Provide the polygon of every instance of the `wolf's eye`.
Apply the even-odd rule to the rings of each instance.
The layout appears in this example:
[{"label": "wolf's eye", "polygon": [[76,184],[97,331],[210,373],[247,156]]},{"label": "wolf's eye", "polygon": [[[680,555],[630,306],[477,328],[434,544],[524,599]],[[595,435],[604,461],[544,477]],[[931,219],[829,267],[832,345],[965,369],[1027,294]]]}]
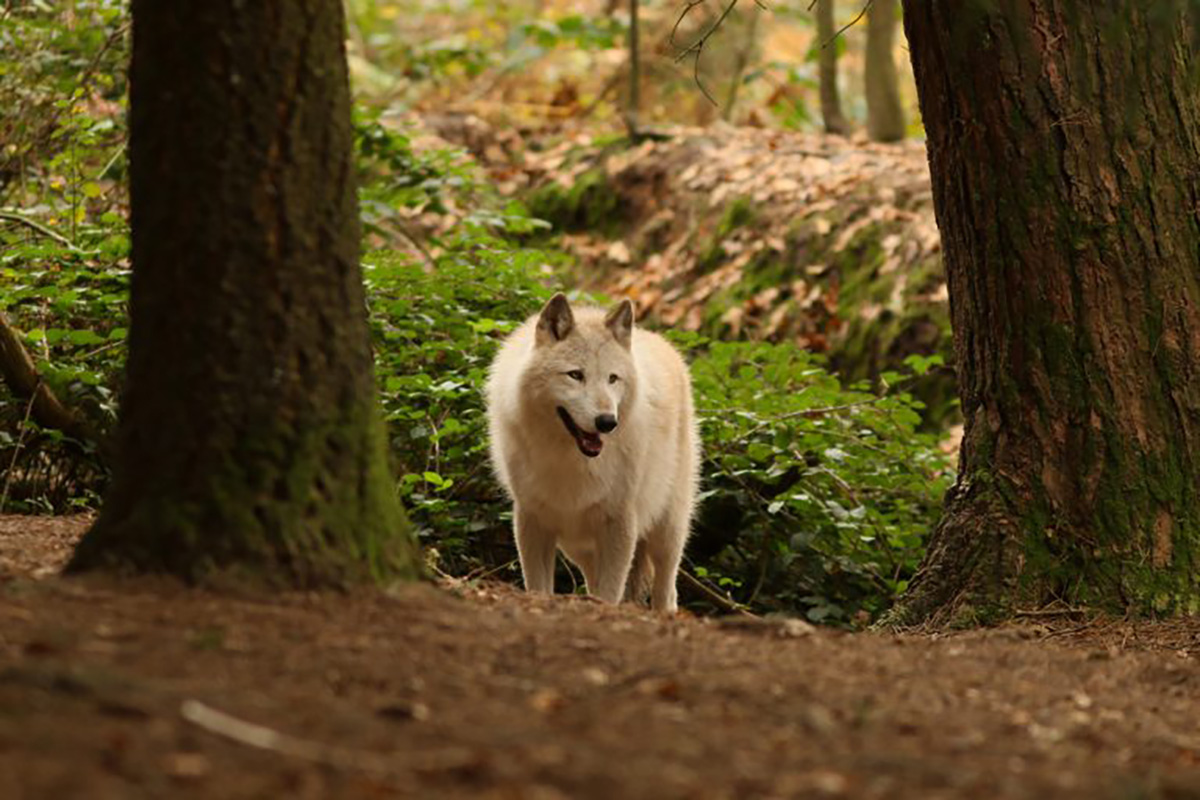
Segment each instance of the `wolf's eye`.
[{"label": "wolf's eye", "polygon": [[571,370],[566,373],[568,377],[572,378],[574,380],[581,382],[584,380],[584,373],[580,370]]},{"label": "wolf's eye", "polygon": [[619,376],[615,374],[610,374],[608,380],[609,383],[612,384],[616,383],[619,379]]}]

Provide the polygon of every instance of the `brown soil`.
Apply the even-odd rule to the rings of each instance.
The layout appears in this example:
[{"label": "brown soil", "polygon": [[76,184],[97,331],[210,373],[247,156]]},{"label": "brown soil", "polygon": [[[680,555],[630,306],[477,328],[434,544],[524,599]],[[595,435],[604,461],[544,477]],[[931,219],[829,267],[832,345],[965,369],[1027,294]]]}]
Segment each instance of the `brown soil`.
[{"label": "brown soil", "polygon": [[759,620],[664,619],[629,607],[613,608],[574,598],[531,598],[497,585],[336,594],[219,593],[155,579],[63,578],[53,575],[86,519],[0,518],[0,798],[478,797],[483,798],[1007,797],[1200,798],[1200,622],[1134,623],[1047,615],[1018,626],[946,636],[852,634]]}]

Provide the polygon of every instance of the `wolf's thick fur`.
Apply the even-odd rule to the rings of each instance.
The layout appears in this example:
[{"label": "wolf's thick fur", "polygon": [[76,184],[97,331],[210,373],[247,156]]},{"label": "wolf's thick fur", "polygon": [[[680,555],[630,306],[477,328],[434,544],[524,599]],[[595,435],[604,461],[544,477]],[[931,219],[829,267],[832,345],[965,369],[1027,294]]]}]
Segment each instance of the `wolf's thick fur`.
[{"label": "wolf's thick fur", "polygon": [[492,459],[497,475],[514,501],[514,526],[526,590],[552,593],[556,546],[583,571],[589,592],[606,602],[617,603],[627,591],[632,600],[649,587],[653,608],[671,613],[677,609],[675,581],[697,495],[700,454],[689,372],[679,353],[662,336],[635,328],[631,304],[626,300],[608,313],[589,307],[572,308],[561,293],[507,338],[492,365],[486,390]]}]

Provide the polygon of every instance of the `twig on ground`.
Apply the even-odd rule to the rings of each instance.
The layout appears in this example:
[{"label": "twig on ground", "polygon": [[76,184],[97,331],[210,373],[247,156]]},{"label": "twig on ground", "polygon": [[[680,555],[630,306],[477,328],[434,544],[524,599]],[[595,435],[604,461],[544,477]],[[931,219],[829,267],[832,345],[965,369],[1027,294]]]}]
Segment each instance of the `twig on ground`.
[{"label": "twig on ground", "polygon": [[[246,746],[275,753],[331,768],[364,773],[381,780],[397,781],[402,777],[394,755],[327,744],[292,736],[267,727],[242,720],[211,707],[197,700],[188,699],[181,704],[180,713],[184,720],[212,734]],[[471,750],[461,747],[451,747],[419,754],[421,762],[416,768],[420,772],[450,771],[459,770],[478,763],[478,755]]]},{"label": "twig on ground", "polygon": [[242,720],[213,708],[199,701],[188,699],[181,704],[180,713],[183,719],[208,732],[249,747],[274,752],[325,766],[381,774],[391,774],[390,760],[379,754],[320,743],[295,737],[269,728]]},{"label": "twig on ground", "polygon": [[1045,608],[1041,609],[1019,609],[1013,612],[1015,617],[1027,617],[1078,616],[1086,616],[1091,612],[1087,609],[1083,608]]},{"label": "twig on ground", "polygon": [[3,489],[0,493],[0,513],[5,508],[11,484],[16,472],[15,467],[18,456],[22,448],[32,412],[36,393],[30,397],[21,426],[21,430],[17,440],[9,466],[6,472]]},{"label": "twig on ground", "polygon": [[572,582],[572,595],[578,594],[579,590],[579,583],[576,577],[575,572],[570,561],[561,552],[556,555],[561,561],[565,568]]},{"label": "twig on ground", "polygon": [[462,578],[454,578],[442,572],[442,574],[455,580],[467,582],[472,581],[483,581],[500,572],[511,568],[519,563],[517,559],[513,559],[508,562],[492,568],[483,568],[473,571]]},{"label": "twig on ground", "polygon": [[0,219],[11,221],[25,226],[73,250],[80,250],[71,240],[55,231],[28,217],[13,212],[5,211],[0,211]]},{"label": "twig on ground", "polygon": [[679,574],[687,584],[700,591],[722,609],[732,613],[736,613],[751,617],[757,616],[740,604],[709,586],[686,570],[681,570]]},{"label": "twig on ground", "polygon": [[1094,619],[1079,625],[1066,628],[1048,631],[1042,638],[1046,639],[1072,635],[1093,628],[1098,624],[1098,620]]}]

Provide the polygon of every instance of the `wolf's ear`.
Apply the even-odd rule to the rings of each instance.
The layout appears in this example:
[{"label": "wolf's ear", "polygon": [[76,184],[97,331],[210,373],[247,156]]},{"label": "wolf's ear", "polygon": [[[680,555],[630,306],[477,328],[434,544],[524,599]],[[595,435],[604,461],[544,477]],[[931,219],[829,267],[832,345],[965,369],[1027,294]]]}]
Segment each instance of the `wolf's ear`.
[{"label": "wolf's ear", "polygon": [[625,299],[606,314],[605,324],[616,339],[623,347],[629,348],[631,343],[631,336],[634,319],[633,306],[629,299]]},{"label": "wolf's ear", "polygon": [[575,324],[572,311],[565,295],[560,292],[554,295],[543,308],[537,321],[536,337],[539,343],[561,341],[573,330]]}]

